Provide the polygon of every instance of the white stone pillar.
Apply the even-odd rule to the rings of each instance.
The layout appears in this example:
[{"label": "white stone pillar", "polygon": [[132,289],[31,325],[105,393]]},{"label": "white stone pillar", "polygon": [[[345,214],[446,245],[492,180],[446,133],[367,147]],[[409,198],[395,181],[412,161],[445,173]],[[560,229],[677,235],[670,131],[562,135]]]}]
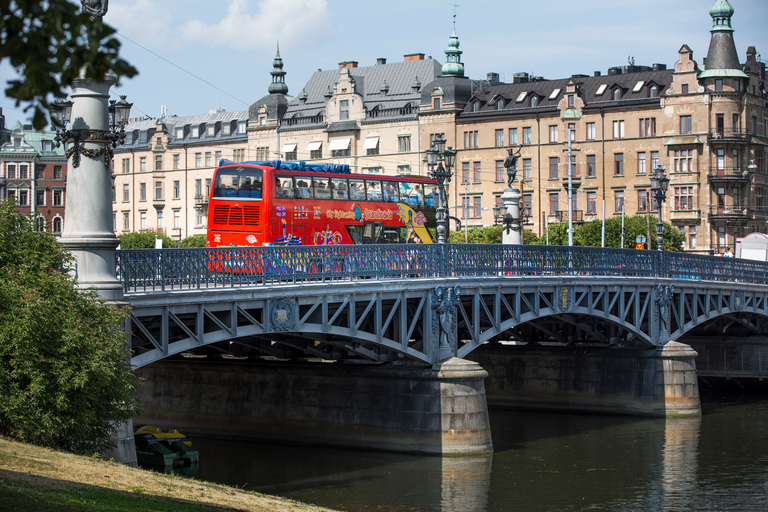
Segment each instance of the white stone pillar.
[{"label": "white stone pillar", "polygon": [[[123,297],[122,284],[116,279],[115,262],[115,250],[119,243],[113,230],[111,191],[111,172],[105,161],[105,156],[103,152],[93,158],[81,153],[78,167],[74,168],[72,156],[68,160],[68,170],[66,194],[66,217],[60,241],[74,256],[76,263],[76,276],[82,289],[94,287],[103,298],[109,301],[121,301]],[[73,82],[71,95],[73,102],[71,117],[71,130],[80,130],[85,140],[83,147],[87,150],[98,150],[110,143],[102,138],[108,128],[108,108],[109,90],[116,80],[109,74],[104,81],[85,80],[82,76]]]},{"label": "white stone pillar", "polygon": [[508,232],[505,226],[502,232],[502,243],[505,245],[518,245],[522,244],[522,226],[520,212],[519,202],[522,197],[518,189],[508,188],[504,190],[501,198],[507,209],[507,212],[512,215],[513,221],[512,229]]}]

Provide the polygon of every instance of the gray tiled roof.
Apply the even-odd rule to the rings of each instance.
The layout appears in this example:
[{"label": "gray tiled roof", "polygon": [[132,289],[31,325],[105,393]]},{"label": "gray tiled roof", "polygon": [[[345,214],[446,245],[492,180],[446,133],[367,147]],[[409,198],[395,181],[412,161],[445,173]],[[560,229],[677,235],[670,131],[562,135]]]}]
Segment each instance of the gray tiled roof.
[{"label": "gray tiled roof", "polygon": [[[215,142],[223,140],[234,140],[240,138],[247,138],[247,134],[238,134],[234,126],[229,136],[222,136],[220,127],[221,123],[240,121],[248,121],[248,110],[239,111],[218,111],[213,113],[179,117],[173,116],[160,119],[169,139],[169,146],[181,144],[190,140],[190,130],[185,130],[185,137],[177,140],[176,133],[176,128],[197,126],[201,127],[200,134],[202,136],[193,139],[196,143]],[[141,119],[129,122],[125,129],[129,136],[124,147],[129,148],[148,147],[148,142],[156,132],[158,119]],[[212,137],[206,135],[204,127],[211,124],[217,125],[216,134]],[[140,137],[141,132],[146,134],[144,138]]]}]

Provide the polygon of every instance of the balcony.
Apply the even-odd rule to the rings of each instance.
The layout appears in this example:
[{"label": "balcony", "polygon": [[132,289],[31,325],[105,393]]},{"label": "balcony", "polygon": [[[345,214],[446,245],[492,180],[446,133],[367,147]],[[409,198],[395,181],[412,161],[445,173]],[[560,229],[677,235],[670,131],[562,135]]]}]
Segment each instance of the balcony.
[{"label": "balcony", "polygon": [[710,206],[709,215],[710,220],[715,221],[719,220],[726,221],[745,221],[752,218],[752,209],[747,205],[729,205],[727,206]]},{"label": "balcony", "polygon": [[[556,222],[561,223],[568,222],[568,210],[562,210],[555,213]],[[572,210],[572,221],[578,223],[584,223],[583,214],[584,212],[581,210]]]},{"label": "balcony", "polygon": [[720,141],[727,142],[747,142],[748,138],[749,138],[747,134],[741,131],[732,129],[717,129],[708,134],[708,142],[712,143]]},{"label": "balcony", "polygon": [[208,196],[196,195],[194,198],[195,204],[195,208],[198,209],[206,209],[208,205],[209,200]]},{"label": "balcony", "polygon": [[734,167],[720,168],[712,167],[709,169],[708,180],[710,182],[749,182],[750,178],[750,170],[746,167],[742,167],[732,168]]}]

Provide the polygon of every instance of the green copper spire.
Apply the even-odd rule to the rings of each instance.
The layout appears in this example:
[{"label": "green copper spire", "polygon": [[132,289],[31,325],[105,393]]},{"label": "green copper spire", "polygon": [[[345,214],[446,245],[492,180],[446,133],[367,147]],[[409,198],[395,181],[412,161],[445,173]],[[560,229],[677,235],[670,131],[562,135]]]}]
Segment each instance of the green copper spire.
[{"label": "green copper spire", "polygon": [[453,33],[449,39],[448,48],[445,52],[446,57],[446,61],[442,67],[441,74],[442,77],[464,77],[464,65],[460,59],[462,52],[459,48],[460,42],[455,30],[456,18],[455,10],[456,4],[454,4],[453,25]]},{"label": "green copper spire", "polygon": [[731,26],[731,18],[734,14],[734,10],[727,0],[716,0],[714,4],[709,11],[710,16],[713,18],[713,26],[710,32],[721,31],[728,31],[732,32],[733,30]]},{"label": "green copper spire", "polygon": [[278,42],[276,55],[273,64],[273,69],[270,73],[272,76],[272,82],[267,90],[271,94],[288,94],[288,87],[285,83],[285,78],[286,73],[283,69],[283,62],[279,53],[279,44]]}]

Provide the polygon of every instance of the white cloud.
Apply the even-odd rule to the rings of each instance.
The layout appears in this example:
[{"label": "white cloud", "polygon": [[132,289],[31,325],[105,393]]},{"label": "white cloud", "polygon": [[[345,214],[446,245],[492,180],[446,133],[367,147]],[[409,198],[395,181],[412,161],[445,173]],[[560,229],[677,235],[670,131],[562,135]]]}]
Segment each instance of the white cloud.
[{"label": "white cloud", "polygon": [[257,4],[257,14],[252,14],[252,0],[231,0],[224,18],[217,23],[211,24],[198,20],[189,21],[181,27],[181,40],[213,48],[223,47],[235,50],[272,49],[277,39],[283,47],[293,47],[306,43],[328,31],[330,24],[326,0],[263,0]]},{"label": "white cloud", "polygon": [[151,41],[158,42],[164,42],[172,29],[173,17],[171,12],[166,6],[155,0],[136,0],[129,2],[112,2],[104,19],[105,22],[118,30],[118,32],[130,38],[145,42]]}]

